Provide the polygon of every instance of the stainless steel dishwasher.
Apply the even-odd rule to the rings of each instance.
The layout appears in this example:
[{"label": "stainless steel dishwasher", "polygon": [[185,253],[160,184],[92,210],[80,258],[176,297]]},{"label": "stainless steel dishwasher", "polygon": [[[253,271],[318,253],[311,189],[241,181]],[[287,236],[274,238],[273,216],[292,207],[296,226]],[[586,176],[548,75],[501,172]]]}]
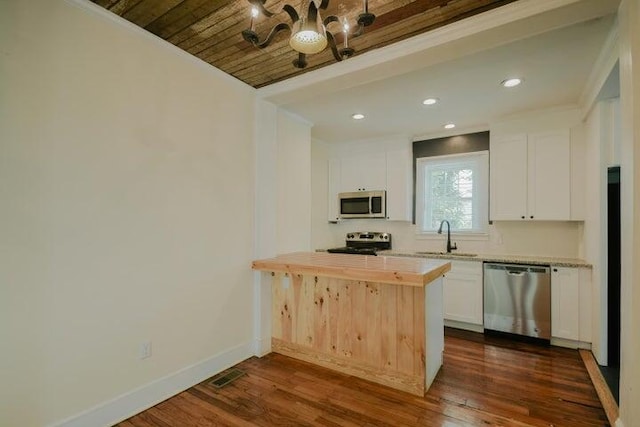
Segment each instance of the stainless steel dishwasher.
[{"label": "stainless steel dishwasher", "polygon": [[484,329],[521,335],[549,340],[551,336],[551,298],[550,267],[530,265],[494,263],[484,263]]}]

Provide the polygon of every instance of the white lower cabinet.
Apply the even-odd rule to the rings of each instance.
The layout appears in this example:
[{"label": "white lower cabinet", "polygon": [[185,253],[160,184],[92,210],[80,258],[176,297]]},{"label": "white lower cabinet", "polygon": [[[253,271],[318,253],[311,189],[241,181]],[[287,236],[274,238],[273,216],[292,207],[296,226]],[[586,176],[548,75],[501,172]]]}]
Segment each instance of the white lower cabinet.
[{"label": "white lower cabinet", "polygon": [[552,267],[551,282],[552,298],[551,296],[552,337],[557,338],[587,343],[591,343],[591,270],[586,268]]},{"label": "white lower cabinet", "polygon": [[444,316],[445,320],[465,323],[482,326],[483,322],[483,277],[482,262],[476,261],[451,261],[451,270],[444,275]]}]

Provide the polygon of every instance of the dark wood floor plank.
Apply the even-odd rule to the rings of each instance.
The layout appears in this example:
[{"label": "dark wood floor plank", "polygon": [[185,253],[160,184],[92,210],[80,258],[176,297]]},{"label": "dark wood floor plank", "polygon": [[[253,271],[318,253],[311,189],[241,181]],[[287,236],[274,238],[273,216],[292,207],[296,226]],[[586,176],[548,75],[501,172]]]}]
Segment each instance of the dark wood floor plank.
[{"label": "dark wood floor plank", "polygon": [[533,427],[564,426],[570,427],[609,426],[608,421],[579,354],[574,350],[537,345],[450,329],[446,329],[444,363],[426,397],[419,397],[277,354],[271,354],[261,358],[251,358],[236,366],[248,373],[222,389],[216,389],[205,381],[121,423],[117,427],[260,426],[323,426],[327,427],[374,426],[510,426]]}]

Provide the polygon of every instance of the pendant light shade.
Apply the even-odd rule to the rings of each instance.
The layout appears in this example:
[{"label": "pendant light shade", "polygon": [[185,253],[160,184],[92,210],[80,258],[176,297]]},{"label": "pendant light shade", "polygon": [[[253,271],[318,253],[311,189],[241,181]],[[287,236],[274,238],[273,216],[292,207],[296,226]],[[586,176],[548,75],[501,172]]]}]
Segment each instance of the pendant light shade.
[{"label": "pendant light shade", "polygon": [[289,42],[291,48],[301,53],[308,54],[315,54],[324,50],[328,43],[326,34],[326,30],[323,23],[316,19],[314,23],[308,20],[301,19],[294,25],[292,35]]}]

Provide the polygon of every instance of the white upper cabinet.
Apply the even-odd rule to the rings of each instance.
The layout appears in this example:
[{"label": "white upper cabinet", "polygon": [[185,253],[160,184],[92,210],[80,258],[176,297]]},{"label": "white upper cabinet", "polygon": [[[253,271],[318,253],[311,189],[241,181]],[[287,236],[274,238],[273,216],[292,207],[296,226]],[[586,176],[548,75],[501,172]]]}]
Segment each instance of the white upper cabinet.
[{"label": "white upper cabinet", "polygon": [[360,191],[383,190],[386,188],[386,152],[375,152],[365,154],[346,157],[341,159],[341,169],[340,192],[351,192]]},{"label": "white upper cabinet", "polygon": [[491,183],[490,200],[490,219],[495,220],[571,220],[571,156],[570,133],[568,129],[557,130],[524,134],[504,135],[491,139],[490,152],[490,179]]},{"label": "white upper cabinet", "polygon": [[330,222],[335,222],[339,221],[339,208],[338,193],[340,192],[341,172],[341,163],[340,159],[330,159],[328,162],[328,191],[327,210],[328,214],[327,220]]},{"label": "white upper cabinet", "polygon": [[412,221],[412,154],[411,147],[408,143],[374,148],[364,148],[355,153],[352,151],[345,155],[328,160],[328,206],[327,221],[332,222],[339,221],[338,193],[343,192],[350,192],[386,190],[386,205],[387,219],[398,221]]},{"label": "white upper cabinet", "polygon": [[527,165],[527,138],[526,133],[506,136],[498,139],[491,139],[490,144],[490,219],[495,220],[502,220],[525,219],[527,208],[527,188],[528,184]]},{"label": "white upper cabinet", "polygon": [[411,181],[412,177],[412,155],[411,150],[404,148],[402,149],[387,151],[386,156],[387,160],[386,177],[386,184],[387,196],[386,200],[387,206],[387,219],[399,221],[412,221],[411,210],[412,206],[412,185]]},{"label": "white upper cabinet", "polygon": [[528,206],[529,219],[548,220],[569,220],[571,213],[571,168],[570,135],[569,129],[555,131],[534,133],[528,135],[528,163],[529,167]]}]

